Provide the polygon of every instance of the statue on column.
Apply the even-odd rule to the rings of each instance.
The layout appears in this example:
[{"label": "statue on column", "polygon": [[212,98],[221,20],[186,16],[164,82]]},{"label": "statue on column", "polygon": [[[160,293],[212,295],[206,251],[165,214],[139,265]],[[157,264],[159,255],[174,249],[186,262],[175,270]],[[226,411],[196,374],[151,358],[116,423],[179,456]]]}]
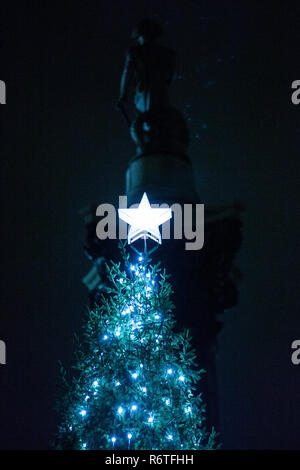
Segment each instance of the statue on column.
[{"label": "statue on column", "polygon": [[127,52],[124,69],[121,80],[120,95],[118,106],[122,112],[130,128],[130,134],[137,146],[138,154],[158,152],[184,152],[188,144],[188,131],[182,114],[170,106],[168,90],[175,73],[175,52],[171,49],[158,43],[163,33],[160,25],[152,19],[144,19],[133,29],[132,38],[135,43]]}]

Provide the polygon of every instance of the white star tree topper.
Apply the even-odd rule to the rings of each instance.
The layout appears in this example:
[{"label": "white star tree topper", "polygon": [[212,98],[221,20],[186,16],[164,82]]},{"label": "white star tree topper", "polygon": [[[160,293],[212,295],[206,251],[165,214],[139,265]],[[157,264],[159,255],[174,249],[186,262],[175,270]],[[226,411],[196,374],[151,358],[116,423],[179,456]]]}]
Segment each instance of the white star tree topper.
[{"label": "white star tree topper", "polygon": [[172,217],[171,208],[152,208],[150,204],[146,193],[144,193],[139,205],[138,208],[122,209],[118,209],[119,217],[128,224],[131,226],[128,235],[128,242],[129,244],[140,238],[150,238],[161,245],[161,235],[158,227]]}]

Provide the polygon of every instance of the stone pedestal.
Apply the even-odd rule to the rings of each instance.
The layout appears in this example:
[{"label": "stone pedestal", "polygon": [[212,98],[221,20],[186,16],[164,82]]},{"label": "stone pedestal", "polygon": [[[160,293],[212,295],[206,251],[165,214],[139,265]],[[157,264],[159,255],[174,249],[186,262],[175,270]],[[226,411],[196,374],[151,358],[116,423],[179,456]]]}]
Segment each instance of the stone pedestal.
[{"label": "stone pedestal", "polygon": [[150,202],[155,203],[162,203],[179,202],[179,203],[199,201],[195,187],[193,169],[190,161],[186,156],[179,154],[153,154],[151,155],[142,155],[135,158],[130,161],[126,174],[126,192],[129,205],[139,202],[144,192],[148,195]]}]

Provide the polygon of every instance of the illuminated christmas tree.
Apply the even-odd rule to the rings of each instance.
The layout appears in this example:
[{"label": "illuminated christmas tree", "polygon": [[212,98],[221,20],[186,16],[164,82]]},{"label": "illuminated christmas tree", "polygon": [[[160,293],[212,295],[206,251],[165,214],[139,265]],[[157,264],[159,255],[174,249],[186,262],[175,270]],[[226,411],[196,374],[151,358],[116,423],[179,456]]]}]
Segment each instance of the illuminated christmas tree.
[{"label": "illuminated christmas tree", "polygon": [[[171,300],[172,289],[165,271],[158,265],[152,266],[148,252],[130,255],[123,245],[121,247],[123,262],[118,264],[111,262],[107,266],[109,284],[98,303],[90,310],[84,328],[84,343],[78,345],[75,376],[69,384],[63,371],[65,394],[59,405],[61,421],[57,438],[57,449],[119,449],[148,450],[175,449],[179,450],[206,449],[215,448],[215,432],[205,432],[205,408],[201,396],[196,389],[202,371],[197,368],[195,354],[191,346],[191,339],[188,332],[175,332],[174,307]],[[131,222],[131,233],[135,238],[160,237],[158,226],[163,222],[146,217],[138,227],[138,214],[129,209],[123,216],[134,216]],[[164,211],[166,217],[166,209],[152,209],[148,206],[148,216],[153,215],[152,211]],[[147,229],[141,229],[147,219]],[[143,207],[144,215],[147,208]],[[161,216],[162,212],[154,215]]]}]

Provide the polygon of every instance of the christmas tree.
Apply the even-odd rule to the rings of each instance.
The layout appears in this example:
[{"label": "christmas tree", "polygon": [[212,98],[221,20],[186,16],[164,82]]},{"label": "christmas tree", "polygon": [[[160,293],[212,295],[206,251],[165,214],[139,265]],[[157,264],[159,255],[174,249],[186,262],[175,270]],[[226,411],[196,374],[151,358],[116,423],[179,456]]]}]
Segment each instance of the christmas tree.
[{"label": "christmas tree", "polygon": [[[188,331],[178,332],[175,328],[176,324],[171,297],[172,288],[165,270],[158,265],[153,265],[147,252],[130,255],[121,244],[123,262],[107,264],[108,284],[100,299],[88,313],[84,328],[84,342],[77,345],[76,373],[70,383],[66,377],[66,372],[62,367],[62,375],[65,388],[63,399],[59,401],[60,422],[56,447],[60,449],[87,449],[178,450],[211,449],[216,447],[214,429],[209,434],[205,429],[205,406],[197,389],[202,371],[197,368],[195,353],[191,345],[191,338]],[[133,235],[139,233],[146,243],[147,234],[157,235],[157,231],[151,230],[147,216],[140,227],[136,226]],[[137,209],[128,209],[130,215],[134,216]],[[147,230],[141,229],[147,219]],[[166,209],[153,209],[158,212]]]}]

